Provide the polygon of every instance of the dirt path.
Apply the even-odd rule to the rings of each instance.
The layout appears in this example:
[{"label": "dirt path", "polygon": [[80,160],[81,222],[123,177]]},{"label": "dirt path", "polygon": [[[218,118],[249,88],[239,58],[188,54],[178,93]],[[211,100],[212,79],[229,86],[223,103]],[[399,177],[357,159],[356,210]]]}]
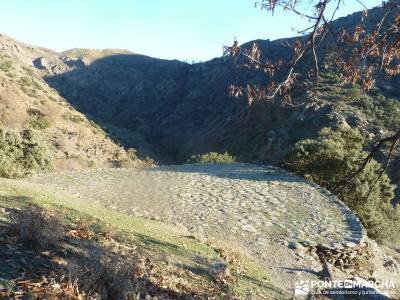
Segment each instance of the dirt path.
[{"label": "dirt path", "polygon": [[30,182],[44,185],[53,189],[67,191],[76,196],[110,208],[120,210],[129,214],[161,220],[178,226],[197,236],[225,242],[244,250],[266,267],[278,285],[289,290],[293,288],[295,281],[315,278],[315,274],[320,266],[310,259],[300,258],[286,246],[291,242],[322,243],[335,247],[340,243],[353,242],[357,243],[364,238],[364,232],[357,218],[339,201],[324,190],[278,168],[239,163],[223,165],[198,165],[166,166],[147,170],[114,169],[80,172],[70,172],[51,174],[31,179]]}]

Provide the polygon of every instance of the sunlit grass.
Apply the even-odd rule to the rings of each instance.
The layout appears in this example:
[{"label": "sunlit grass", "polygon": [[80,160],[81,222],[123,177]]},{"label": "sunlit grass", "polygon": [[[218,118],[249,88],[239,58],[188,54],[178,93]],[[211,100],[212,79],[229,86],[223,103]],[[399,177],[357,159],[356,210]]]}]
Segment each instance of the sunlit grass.
[{"label": "sunlit grass", "polygon": [[[183,270],[183,274],[187,274],[192,284],[200,289],[220,284],[215,282],[209,272],[209,266],[206,262],[211,262],[221,258],[214,247],[200,242],[192,237],[187,236],[176,228],[161,222],[134,217],[113,210],[107,209],[67,194],[55,194],[50,191],[45,191],[27,183],[11,180],[0,179],[0,206],[7,208],[22,208],[29,204],[34,204],[47,209],[55,209],[61,212],[65,223],[70,224],[85,220],[91,223],[94,230],[99,231],[113,231],[116,238],[122,243],[134,245],[139,252],[151,257],[152,261],[160,267],[172,264]],[[250,293],[257,293],[257,295],[264,295],[268,298],[284,298],[282,292],[272,286],[269,282],[267,272],[253,261],[244,255],[239,254],[236,264],[232,269],[238,269],[242,271],[233,274],[233,280],[221,290],[229,289],[243,295]]]}]

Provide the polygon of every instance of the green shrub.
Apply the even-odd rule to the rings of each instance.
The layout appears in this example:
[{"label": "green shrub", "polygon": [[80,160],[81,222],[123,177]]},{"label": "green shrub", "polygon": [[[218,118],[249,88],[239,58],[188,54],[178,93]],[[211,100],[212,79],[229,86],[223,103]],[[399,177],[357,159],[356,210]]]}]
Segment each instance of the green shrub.
[{"label": "green shrub", "polygon": [[101,130],[102,129],[100,125],[96,123],[92,120],[89,120],[89,123],[95,128]]},{"label": "green shrub", "polygon": [[84,118],[78,115],[72,115],[70,119],[71,121],[75,123],[79,123],[84,121]]},{"label": "green shrub", "polygon": [[[106,135],[107,134],[101,126],[92,120],[89,120],[89,122],[95,130],[97,130]],[[96,133],[96,131],[93,132]]]},{"label": "green shrub", "polygon": [[40,171],[52,170],[52,165],[50,157],[48,156],[46,147],[42,145],[31,129],[23,130],[22,134],[12,131],[7,131],[0,128],[0,177],[11,178],[18,178],[27,176]]},{"label": "green shrub", "polygon": [[71,121],[75,123],[79,123],[84,121],[84,118],[81,116],[75,114],[69,113],[71,112],[67,112],[62,116],[64,120],[69,121]]},{"label": "green shrub", "polygon": [[24,76],[20,78],[18,82],[22,87],[28,87],[32,88],[36,90],[43,90],[43,89],[40,84],[39,85],[33,77],[31,77]]},{"label": "green shrub", "polygon": [[295,144],[293,148],[285,157],[282,164],[284,168],[288,169],[326,188],[335,194],[349,206],[360,218],[370,237],[374,238],[381,242],[399,231],[400,227],[399,211],[392,206],[390,202],[393,198],[395,186],[391,184],[389,177],[384,173],[377,182],[378,176],[382,169],[381,165],[373,159],[360,174],[351,180],[347,180],[359,169],[361,163],[369,153],[363,151],[364,140],[358,131],[347,127],[342,127],[336,131],[326,128],[321,131],[316,139],[306,139]]},{"label": "green shrub", "polygon": [[23,77],[21,77],[19,81],[19,84],[22,86],[27,86],[27,87],[31,86],[31,81],[32,83],[31,79],[25,76]]},{"label": "green shrub", "polygon": [[12,62],[8,60],[5,60],[0,62],[0,70],[7,73],[12,69]]},{"label": "green shrub", "polygon": [[212,152],[211,152],[201,155],[193,155],[188,161],[188,162],[193,163],[231,163],[235,162],[235,157],[226,152],[222,153]]},{"label": "green shrub", "polygon": [[50,121],[46,118],[42,116],[36,115],[38,116],[32,116],[29,123],[30,127],[34,129],[41,130],[49,128],[51,125]]}]

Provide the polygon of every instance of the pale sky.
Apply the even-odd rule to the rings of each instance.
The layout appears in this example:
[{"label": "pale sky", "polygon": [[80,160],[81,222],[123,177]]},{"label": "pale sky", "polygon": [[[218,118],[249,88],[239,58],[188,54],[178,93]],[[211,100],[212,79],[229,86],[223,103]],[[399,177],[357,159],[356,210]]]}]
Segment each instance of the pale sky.
[{"label": "pale sky", "polygon": [[[273,15],[254,7],[255,0],[0,0],[0,32],[24,42],[60,51],[76,48],[119,48],[159,58],[202,61],[221,56],[223,45],[230,45],[235,37],[242,43],[257,39],[274,39],[296,35],[292,28],[300,29],[307,26],[306,21],[291,14],[278,11]],[[347,0],[341,10],[340,17],[364,8],[354,0]],[[381,4],[382,0],[364,0],[369,8]]]}]

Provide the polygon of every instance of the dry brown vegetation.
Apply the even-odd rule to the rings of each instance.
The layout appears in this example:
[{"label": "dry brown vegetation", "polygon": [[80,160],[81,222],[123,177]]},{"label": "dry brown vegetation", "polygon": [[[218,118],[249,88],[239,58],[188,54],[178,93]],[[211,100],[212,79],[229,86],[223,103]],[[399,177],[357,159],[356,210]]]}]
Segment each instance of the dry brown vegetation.
[{"label": "dry brown vegetation", "polygon": [[37,251],[50,249],[58,246],[63,239],[65,234],[65,229],[60,221],[60,217],[56,212],[46,211],[35,205],[29,205],[26,209],[13,211],[8,215],[11,223],[11,232],[16,235],[26,244]]},{"label": "dry brown vegetation", "polygon": [[[223,248],[215,248],[217,256],[211,260],[197,252],[190,254],[196,256],[195,261],[208,265],[208,269],[202,270],[207,274],[201,274],[185,265],[182,257],[168,258],[167,252],[173,250],[172,245],[155,243],[160,250],[155,257],[144,250],[154,242],[150,239],[144,243],[145,249],[137,239],[126,235],[118,229],[76,212],[54,208],[44,208],[35,204],[31,204],[20,208],[7,208],[5,211],[8,224],[0,223],[0,240],[4,245],[0,250],[0,256],[5,258],[7,265],[0,267],[0,274],[5,271],[11,276],[19,274],[15,279],[6,281],[0,277],[0,298],[61,299],[215,299],[222,297],[237,299],[239,294],[231,288],[238,279],[239,273],[246,277],[247,271],[241,264],[239,256]],[[156,256],[166,255],[162,263]]]},{"label": "dry brown vegetation", "polygon": [[[44,256],[44,264],[48,264],[53,271],[41,278],[22,278],[18,282],[20,288],[16,295],[29,295],[35,299],[46,297],[63,297],[73,299],[131,299],[148,295],[164,299],[191,298],[198,293],[190,287],[190,283],[179,279],[180,274],[175,268],[153,270],[157,267],[151,263],[150,259],[138,253],[135,248],[116,241],[112,232],[107,231],[94,233],[88,220],[79,220],[74,224],[66,225],[61,222],[62,218],[59,212],[46,210],[36,205],[30,205],[20,210],[14,210],[9,213],[10,225],[9,235],[38,254]],[[39,275],[41,270],[39,268],[33,272]],[[0,296],[6,296],[8,292],[0,292]],[[8,296],[12,296],[12,291]]]}]

